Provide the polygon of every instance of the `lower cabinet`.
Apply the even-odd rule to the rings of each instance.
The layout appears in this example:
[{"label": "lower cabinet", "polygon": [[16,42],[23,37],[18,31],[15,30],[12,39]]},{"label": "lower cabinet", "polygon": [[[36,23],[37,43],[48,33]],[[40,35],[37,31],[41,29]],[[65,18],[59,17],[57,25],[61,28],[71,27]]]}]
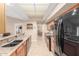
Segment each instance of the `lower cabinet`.
[{"label": "lower cabinet", "polygon": [[27,53],[27,44],[28,46],[27,41],[25,41],[24,43],[23,50],[24,48],[24,53],[23,53],[26,57]]},{"label": "lower cabinet", "polygon": [[31,45],[31,38],[32,37],[28,38],[26,42],[27,46],[27,54],[29,50]]},{"label": "lower cabinet", "polygon": [[26,49],[27,46],[25,41],[23,44],[16,49],[17,50],[13,52],[10,56],[26,56],[27,54],[27,47]]},{"label": "lower cabinet", "polygon": [[15,50],[10,56],[16,56],[17,54]]},{"label": "lower cabinet", "polygon": [[44,36],[46,37],[45,40],[47,46],[50,52],[51,50],[51,37],[49,36]]},{"label": "lower cabinet", "polygon": [[73,42],[66,40],[64,40],[64,53],[69,56],[79,56],[79,43]]},{"label": "lower cabinet", "polygon": [[17,56],[24,56],[25,55],[24,51],[25,53],[25,49],[24,42],[17,50]]},{"label": "lower cabinet", "polygon": [[16,50],[17,51],[15,51],[9,56],[26,56],[28,52],[31,45],[31,39],[29,38],[25,41],[23,41],[25,42],[21,44]]}]

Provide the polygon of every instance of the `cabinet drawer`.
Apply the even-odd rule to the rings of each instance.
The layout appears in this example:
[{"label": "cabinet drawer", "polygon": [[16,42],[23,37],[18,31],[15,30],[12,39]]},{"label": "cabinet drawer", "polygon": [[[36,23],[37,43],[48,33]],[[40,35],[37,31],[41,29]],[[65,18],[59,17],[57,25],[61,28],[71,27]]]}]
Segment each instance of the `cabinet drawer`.
[{"label": "cabinet drawer", "polygon": [[77,49],[75,45],[73,44],[75,43],[71,44],[71,43],[66,41],[65,43],[64,41],[64,53],[67,55],[71,56],[75,56],[77,52],[76,53],[77,50],[75,49]]}]

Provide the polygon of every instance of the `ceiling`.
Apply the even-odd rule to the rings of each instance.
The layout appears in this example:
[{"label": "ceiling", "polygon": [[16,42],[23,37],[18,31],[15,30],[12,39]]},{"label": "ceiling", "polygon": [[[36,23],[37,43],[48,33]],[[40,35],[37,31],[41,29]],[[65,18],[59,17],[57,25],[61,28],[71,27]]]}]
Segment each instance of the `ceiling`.
[{"label": "ceiling", "polygon": [[5,6],[7,6],[6,9],[6,16],[14,17],[19,19],[22,20],[26,21],[29,20],[33,21],[32,20],[34,21],[38,21],[40,23],[41,22],[42,23],[47,22],[52,20],[60,15],[70,7],[72,7],[72,6],[76,4],[74,3],[70,4],[72,3],[49,3],[41,4],[33,3],[29,4],[25,3],[12,3],[8,5]]},{"label": "ceiling", "polygon": [[19,4],[20,7],[25,10],[25,12],[29,17],[34,18],[43,18],[44,14],[45,14],[47,9],[48,9],[49,4]]},{"label": "ceiling", "polygon": [[[63,7],[58,7],[60,8],[57,12],[52,15],[51,13],[51,17],[50,18],[48,17],[49,18],[48,21],[45,21],[48,23],[55,19],[57,19],[60,15],[64,16],[62,14],[69,9],[75,5],[77,4],[75,3],[66,3],[64,6],[62,3],[58,5],[59,6],[59,5]],[[52,13],[55,11],[59,8],[57,7],[56,7]]]},{"label": "ceiling", "polygon": [[[22,3],[15,3],[14,4],[12,3],[13,4],[7,5],[7,11],[6,12],[7,12],[7,14],[9,14],[10,17],[12,15],[13,16],[13,15],[16,16],[14,13],[16,13],[18,17],[18,15],[20,15],[20,17],[18,18],[23,17],[23,19],[26,19],[27,20],[27,16],[29,18],[29,20],[32,19],[34,20],[35,19],[35,21],[40,21],[43,20],[44,17],[47,17],[47,14],[52,12],[51,12],[56,6],[58,3],[45,3],[45,4],[35,4],[34,2],[33,4],[25,4],[25,3],[22,4]],[[10,11],[12,11],[10,12]],[[12,15],[12,14],[14,14]],[[14,9],[15,9],[15,10]],[[12,13],[13,12],[13,13]],[[21,14],[21,15],[20,14]],[[21,19],[22,19],[22,18]]]}]

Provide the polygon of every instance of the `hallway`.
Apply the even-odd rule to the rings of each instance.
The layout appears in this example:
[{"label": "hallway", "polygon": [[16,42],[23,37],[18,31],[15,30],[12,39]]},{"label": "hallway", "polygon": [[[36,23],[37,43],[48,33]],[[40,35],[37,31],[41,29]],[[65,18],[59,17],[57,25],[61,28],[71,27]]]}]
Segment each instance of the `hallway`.
[{"label": "hallway", "polygon": [[32,42],[32,44],[29,51],[27,56],[53,56],[53,54],[54,53],[50,52],[49,51],[44,40],[43,41],[42,37],[38,37],[38,41],[36,42]]}]

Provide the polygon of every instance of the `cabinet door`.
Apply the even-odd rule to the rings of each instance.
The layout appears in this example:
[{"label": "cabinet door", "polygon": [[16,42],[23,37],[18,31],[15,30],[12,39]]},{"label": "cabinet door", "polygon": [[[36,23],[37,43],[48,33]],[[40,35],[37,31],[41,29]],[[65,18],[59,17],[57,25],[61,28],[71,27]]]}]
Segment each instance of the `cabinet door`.
[{"label": "cabinet door", "polygon": [[31,37],[27,39],[27,54],[29,50],[31,45]]},{"label": "cabinet door", "polygon": [[10,56],[26,56],[27,55],[27,51],[26,40],[22,45],[18,47],[16,51],[11,54]]},{"label": "cabinet door", "polygon": [[4,33],[5,31],[5,5],[2,3],[0,3],[0,33]]},{"label": "cabinet door", "polygon": [[17,56],[17,54],[15,50],[10,56]]},{"label": "cabinet door", "polygon": [[25,40],[24,45],[24,54],[26,57],[27,53],[27,45]]},{"label": "cabinet door", "polygon": [[17,50],[17,56],[24,56],[24,50],[23,43]]},{"label": "cabinet door", "polygon": [[70,44],[71,42],[65,40],[64,43],[64,53],[69,56],[75,56],[76,54],[76,47],[74,43]]}]

